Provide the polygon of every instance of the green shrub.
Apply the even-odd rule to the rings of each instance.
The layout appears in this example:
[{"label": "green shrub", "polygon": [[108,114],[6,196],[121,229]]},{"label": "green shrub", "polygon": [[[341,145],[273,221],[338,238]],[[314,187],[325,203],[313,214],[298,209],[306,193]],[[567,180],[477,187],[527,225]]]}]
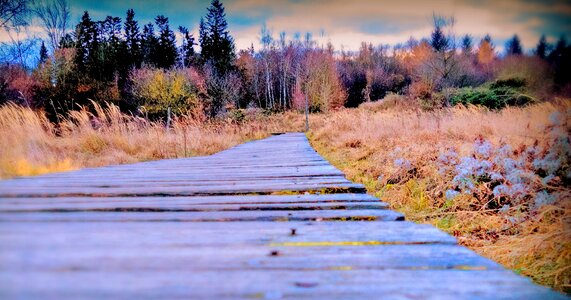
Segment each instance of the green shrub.
[{"label": "green shrub", "polygon": [[526,80],[519,78],[509,78],[511,79],[498,80],[492,83],[475,88],[469,87],[466,88],[452,89],[448,91],[449,103],[453,105],[461,104],[466,105],[479,105],[487,107],[491,109],[499,109],[508,106],[522,106],[534,101],[533,98],[525,94],[524,90],[526,86]]},{"label": "green shrub", "polygon": [[192,75],[191,70],[184,70],[176,69],[168,70],[149,68],[142,68],[134,71],[131,75],[133,84],[132,88],[132,92],[142,110],[152,119],[166,118],[168,108],[170,108],[172,113],[176,115],[192,114],[201,109],[200,88],[200,84]]}]

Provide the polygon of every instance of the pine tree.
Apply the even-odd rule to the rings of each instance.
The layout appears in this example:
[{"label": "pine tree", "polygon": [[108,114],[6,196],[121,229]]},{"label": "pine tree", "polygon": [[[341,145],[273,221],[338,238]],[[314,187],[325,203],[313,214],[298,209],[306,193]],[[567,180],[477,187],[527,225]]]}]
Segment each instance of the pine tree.
[{"label": "pine tree", "polygon": [[114,79],[116,73],[122,66],[125,62],[122,56],[124,52],[125,44],[121,37],[121,18],[108,16],[105,20],[99,23],[100,46],[98,56],[99,61],[100,79],[104,81],[110,81]]},{"label": "pine tree", "polygon": [[182,61],[182,65],[185,67],[192,65],[195,59],[195,52],[193,47],[195,44],[195,40],[193,36],[186,27],[180,26],[179,29],[180,32],[183,36],[183,40],[182,45],[180,51],[181,52],[180,56]]},{"label": "pine tree", "polygon": [[45,63],[48,58],[48,52],[46,46],[45,48],[45,44],[42,40],[41,48],[40,46],[39,59],[39,63],[41,64]]},{"label": "pine tree", "polygon": [[59,49],[68,48],[72,48],[75,46],[75,42],[71,34],[67,33],[61,39],[59,43]]},{"label": "pine tree", "polygon": [[227,29],[228,25],[225,16],[223,4],[218,0],[212,0],[211,5],[208,10],[205,20],[201,19],[200,31],[201,54],[204,61],[212,63],[218,73],[224,74],[233,68],[235,57],[235,53],[234,42]]},{"label": "pine tree", "polygon": [[461,43],[462,53],[466,55],[471,54],[473,50],[473,43],[472,38],[470,35],[466,34],[462,39]]},{"label": "pine tree", "polygon": [[442,52],[446,51],[449,46],[449,41],[442,30],[442,28],[440,24],[435,24],[435,26],[434,30],[431,35],[431,45],[435,52]]},{"label": "pine tree", "polygon": [[152,23],[149,23],[143,26],[143,33],[141,39],[141,45],[142,59],[143,63],[150,65],[154,65],[154,60],[155,60],[154,56],[156,56],[156,50],[158,41],[154,33],[154,27]]},{"label": "pine tree", "polygon": [[175,35],[173,31],[171,30],[168,22],[168,18],[160,15],[155,18],[155,22],[159,30],[159,36],[156,50],[158,55],[154,56],[154,62],[157,67],[166,69],[170,68],[174,66],[177,60],[177,50],[176,46]]},{"label": "pine tree", "polygon": [[547,57],[547,50],[548,46],[545,35],[542,35],[536,47],[535,53],[539,58],[544,59]]},{"label": "pine tree", "polygon": [[522,52],[522,48],[520,40],[518,36],[516,35],[514,35],[506,44],[506,54],[509,55],[521,55],[523,51]]},{"label": "pine tree", "polygon": [[129,9],[127,12],[127,16],[124,24],[124,28],[126,45],[126,57],[127,63],[130,68],[140,68],[142,61],[141,47],[140,32],[138,22],[134,18],[135,14],[133,9]]},{"label": "pine tree", "polygon": [[88,60],[90,52],[94,38],[95,24],[91,19],[88,12],[85,11],[81,19],[80,23],[76,26],[75,37],[75,46],[76,52],[74,62],[79,72],[85,72],[87,69]]}]

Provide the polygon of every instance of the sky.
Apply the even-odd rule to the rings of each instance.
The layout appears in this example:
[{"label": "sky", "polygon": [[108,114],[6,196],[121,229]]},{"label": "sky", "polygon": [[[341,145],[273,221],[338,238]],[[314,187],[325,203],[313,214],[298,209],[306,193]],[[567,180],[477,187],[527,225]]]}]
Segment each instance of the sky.
[{"label": "sky", "polygon": [[[459,36],[470,33],[478,42],[485,34],[490,34],[500,52],[507,39],[517,33],[526,49],[534,48],[541,34],[545,34],[550,42],[554,42],[563,34],[569,39],[571,30],[571,1],[541,0],[441,0],[437,1],[427,0],[276,0],[222,0],[226,9],[230,33],[234,37],[237,49],[243,49],[252,45],[259,46],[260,30],[264,23],[277,38],[281,32],[285,32],[287,38],[291,39],[297,34],[304,36],[307,31],[321,44],[331,42],[337,50],[357,50],[362,41],[371,42],[375,45],[384,44],[394,45],[405,42],[411,37],[419,39],[430,35],[432,17],[434,13],[455,18],[454,32]],[[94,20],[99,20],[108,15],[124,17],[127,9],[134,8],[139,25],[152,21],[155,16],[160,14],[168,16],[172,27],[176,28],[180,25],[190,28],[196,35],[200,17],[205,15],[210,0],[68,0],[72,10],[71,24],[77,24],[83,12],[87,9]]]},{"label": "sky", "polygon": [[[237,49],[244,49],[251,45],[258,46],[261,26],[265,24],[278,38],[280,32],[286,32],[286,37],[293,38],[297,34],[304,36],[307,31],[321,43],[331,42],[336,49],[357,50],[363,40],[375,44],[395,44],[405,42],[411,37],[420,38],[429,36],[431,29],[431,21],[434,13],[455,18],[454,32],[458,35],[470,34],[477,40],[489,33],[500,50],[507,39],[517,33],[525,48],[533,48],[542,34],[546,34],[552,42],[561,36],[571,33],[571,2],[543,0],[534,1],[512,0],[441,0],[437,1],[425,0],[403,0],[399,1],[367,0],[222,0],[225,6],[231,34],[235,39]],[[72,22],[77,22],[85,9],[96,19],[111,15],[123,17],[128,8],[134,8],[140,23],[151,21],[154,16],[161,14],[167,16],[174,27],[181,25],[197,31],[199,21],[201,16],[205,15],[210,0],[148,0],[144,1],[130,0],[70,0],[73,15]]]}]

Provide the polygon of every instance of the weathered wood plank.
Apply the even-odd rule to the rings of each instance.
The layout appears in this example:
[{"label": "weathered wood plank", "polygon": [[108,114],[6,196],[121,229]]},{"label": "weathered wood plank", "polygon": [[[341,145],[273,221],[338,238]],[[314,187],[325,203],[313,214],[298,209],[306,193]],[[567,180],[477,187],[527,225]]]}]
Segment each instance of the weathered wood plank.
[{"label": "weathered wood plank", "polygon": [[[177,222],[88,222],[67,223],[63,222],[49,222],[41,223],[19,222],[0,223],[0,249],[7,247],[19,247],[21,251],[32,250],[41,245],[46,244],[55,247],[66,245],[76,245],[85,247],[98,246],[129,245],[142,248],[166,245],[194,246],[221,246],[268,245],[272,243],[301,242],[367,242],[374,241],[384,243],[428,243],[455,244],[457,239],[429,225],[406,222],[324,222],[214,222],[210,223],[196,222],[185,223]],[[291,228],[296,228],[296,236],[291,235]],[[113,248],[107,248],[109,255],[113,255]],[[350,243],[346,247],[353,247]]]},{"label": "weathered wood plank", "polygon": [[22,272],[20,277],[7,276],[0,273],[0,296],[5,299],[19,298],[56,299],[155,299],[159,298],[178,299],[351,299],[359,298],[370,299],[568,299],[562,295],[532,284],[529,280],[504,270],[489,271],[441,270],[319,270],[315,271],[233,270],[222,271],[217,270],[198,272],[192,270],[182,271],[174,271],[166,270],[133,272],[129,270],[114,272],[85,271],[71,269],[58,272]]},{"label": "weathered wood plank", "polygon": [[229,195],[207,196],[194,196],[190,197],[186,196],[178,197],[102,197],[98,198],[90,197],[70,197],[28,198],[24,197],[20,198],[6,198],[0,199],[0,205],[4,205],[4,207],[10,207],[11,205],[28,204],[35,204],[39,205],[43,204],[72,203],[113,203],[117,202],[134,203],[149,203],[158,205],[171,203],[176,204],[197,204],[201,205],[230,204],[247,204],[294,203],[317,203],[340,202],[381,202],[376,198],[367,194],[340,193],[342,194],[306,194],[284,195]]},{"label": "weathered wood plank", "polygon": [[357,209],[355,210],[268,210],[234,211],[196,211],[173,212],[169,211],[161,212],[126,212],[120,213],[103,211],[83,212],[64,212],[60,213],[56,212],[24,212],[10,213],[0,212],[0,222],[81,222],[91,221],[106,222],[153,222],[166,221],[189,222],[211,222],[244,221],[313,221],[317,220],[348,221],[400,221],[404,220],[404,215],[390,210],[376,209],[363,210]]},{"label": "weathered wood plank", "polygon": [[25,212],[32,211],[55,212],[105,211],[128,212],[126,211],[145,212],[164,212],[171,211],[186,212],[213,211],[276,210],[357,210],[386,209],[388,205],[380,201],[374,202],[338,202],[316,203],[281,203],[259,204],[194,204],[188,203],[134,202],[112,202],[100,203],[92,201],[91,203],[41,203],[10,205],[6,205],[0,204],[0,212]]},{"label": "weathered wood plank", "polygon": [[[196,271],[215,270],[238,270],[242,269],[259,270],[332,270],[341,269],[352,270],[389,269],[412,270],[418,269],[423,270],[499,270],[504,268],[494,262],[477,255],[465,247],[447,244],[409,244],[343,247],[345,246],[311,247],[274,247],[267,245],[242,245],[222,247],[218,246],[196,245],[186,246],[182,240],[180,244],[169,244],[147,247],[144,252],[137,246],[120,242],[114,245],[112,254],[97,245],[73,244],[65,244],[55,245],[48,243],[33,246],[34,254],[32,258],[23,257],[20,248],[9,245],[0,248],[0,253],[3,259],[0,265],[3,271],[27,270],[50,271],[77,269],[88,271],[106,271],[111,272],[129,269],[136,271],[164,270],[183,271],[191,269]],[[269,254],[273,251],[279,251],[275,257]],[[29,247],[25,252],[32,252]]]},{"label": "weathered wood plank", "polygon": [[299,185],[290,183],[273,185],[267,184],[249,184],[229,186],[222,185],[214,186],[187,187],[183,186],[175,186],[159,187],[155,186],[137,187],[67,187],[46,187],[34,189],[22,188],[11,188],[1,192],[0,198],[17,197],[60,197],[83,196],[101,197],[138,196],[151,196],[155,195],[166,196],[222,195],[235,194],[249,194],[254,193],[265,194],[279,192],[316,192],[325,191],[341,193],[348,193],[363,192],[366,190],[362,184],[337,184],[333,185],[325,184],[309,184]]}]

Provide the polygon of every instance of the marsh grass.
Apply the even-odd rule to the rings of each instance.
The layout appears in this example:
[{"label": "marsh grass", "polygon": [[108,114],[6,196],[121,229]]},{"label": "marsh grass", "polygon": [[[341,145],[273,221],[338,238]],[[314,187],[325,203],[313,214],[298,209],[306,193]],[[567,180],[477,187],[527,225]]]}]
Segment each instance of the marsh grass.
[{"label": "marsh grass", "polygon": [[[461,243],[517,272],[532,278],[538,283],[554,287],[559,290],[569,292],[571,279],[571,207],[569,201],[571,194],[565,174],[569,174],[569,134],[571,130],[571,100],[560,100],[517,108],[511,107],[496,111],[474,106],[466,107],[461,106],[434,111],[423,111],[392,96],[390,100],[364,104],[357,109],[343,110],[332,114],[312,116],[309,137],[312,144],[323,156],[347,174],[349,179],[364,184],[370,193],[389,203],[391,208],[404,213],[408,220],[432,224],[456,236]],[[556,176],[549,177],[550,183],[542,183],[549,178],[543,171],[534,169],[534,164],[558,163]],[[507,172],[502,163],[511,159],[522,162],[516,175]],[[552,120],[554,113],[563,118],[555,131]],[[498,184],[511,193],[494,194],[493,190]],[[448,161],[442,161],[442,155],[451,151],[456,155]],[[503,157],[499,153],[504,146],[512,149]],[[554,153],[558,141],[562,143],[564,150]],[[491,151],[487,158],[483,158],[478,151]],[[489,178],[494,171],[499,177],[495,181]],[[540,192],[548,196],[539,200]],[[478,176],[469,172],[482,172]],[[533,152],[533,157],[524,156]]]},{"label": "marsh grass", "polygon": [[268,116],[255,112],[246,114],[244,120],[238,123],[228,118],[223,118],[213,121],[198,121],[189,117],[175,118],[171,128],[166,129],[163,122],[151,122],[142,118],[122,113],[116,105],[110,105],[103,107],[93,103],[92,112],[85,109],[71,112],[68,117],[55,124],[50,123],[44,113],[12,104],[0,107],[0,133],[3,137],[0,141],[0,178],[6,178],[72,170],[87,167],[93,167],[169,158],[176,158],[212,154],[247,141],[268,137],[273,132],[300,131],[303,126],[303,118],[295,113]]}]

